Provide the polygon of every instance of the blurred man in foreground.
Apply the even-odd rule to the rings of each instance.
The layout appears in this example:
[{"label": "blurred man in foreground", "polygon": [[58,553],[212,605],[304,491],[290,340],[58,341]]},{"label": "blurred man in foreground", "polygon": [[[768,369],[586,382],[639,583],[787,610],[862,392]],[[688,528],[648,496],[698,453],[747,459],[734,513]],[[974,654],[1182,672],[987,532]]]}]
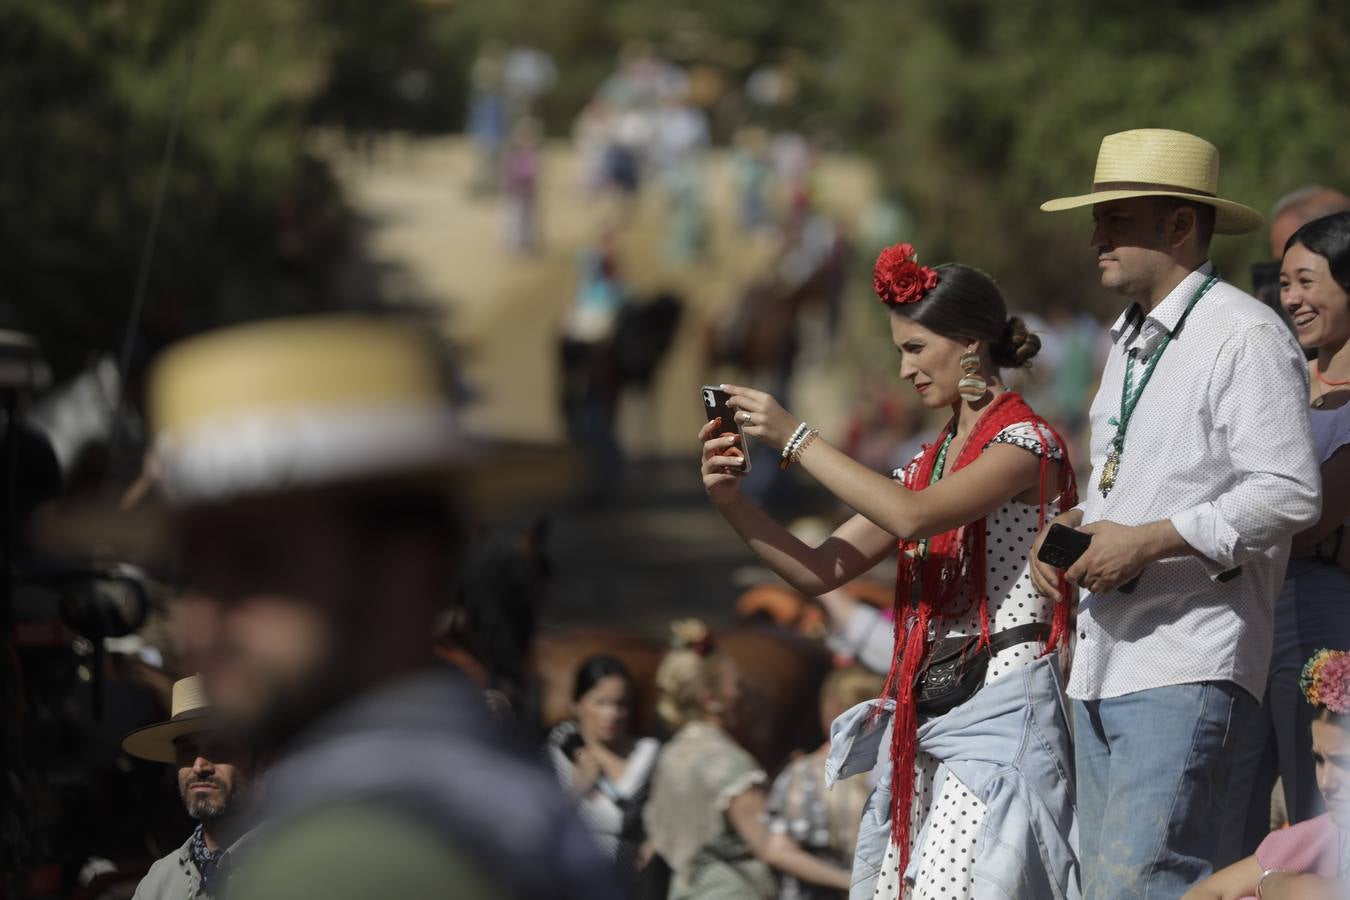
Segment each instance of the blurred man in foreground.
[{"label": "blurred man in foreground", "polygon": [[193,676],[174,683],[170,720],[136,730],[124,737],[123,751],[138,758],[177,765],[177,784],[188,815],[199,824],[181,847],[154,863],[137,888],[133,900],[176,900],[214,897],[218,887],[217,872],[239,836],[240,812],[253,780],[254,764],[253,753],[222,737],[204,695],[200,677]]},{"label": "blurred man in foreground", "polygon": [[265,322],[218,331],[170,348],[151,376],[150,409],[164,497],[171,507],[188,577],[217,610],[202,669],[213,703],[260,751],[275,754],[256,814],[257,830],[231,872],[228,895],[249,898],[609,897],[609,873],[549,777],[503,741],[475,690],[434,660],[431,638],[433,620],[446,601],[461,537],[459,507],[481,500],[500,504],[534,470],[501,457],[472,458],[455,426],[442,384],[442,366],[428,340],[402,324],[353,315]]}]

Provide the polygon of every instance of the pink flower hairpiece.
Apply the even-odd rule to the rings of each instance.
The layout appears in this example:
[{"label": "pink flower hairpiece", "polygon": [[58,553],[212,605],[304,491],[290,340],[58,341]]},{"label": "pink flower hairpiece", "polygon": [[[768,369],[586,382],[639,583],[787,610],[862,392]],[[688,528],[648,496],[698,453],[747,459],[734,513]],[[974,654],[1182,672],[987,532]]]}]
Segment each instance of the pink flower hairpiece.
[{"label": "pink flower hairpiece", "polygon": [[879,255],[874,267],[874,290],[883,303],[892,308],[917,302],[939,282],[939,273],[934,269],[917,263],[915,248],[909,242],[885,248]]},{"label": "pink flower hairpiece", "polygon": [[1317,707],[1323,707],[1338,715],[1350,715],[1350,654],[1344,651],[1323,649],[1316,652],[1303,668],[1299,681],[1300,687],[1309,703]]}]

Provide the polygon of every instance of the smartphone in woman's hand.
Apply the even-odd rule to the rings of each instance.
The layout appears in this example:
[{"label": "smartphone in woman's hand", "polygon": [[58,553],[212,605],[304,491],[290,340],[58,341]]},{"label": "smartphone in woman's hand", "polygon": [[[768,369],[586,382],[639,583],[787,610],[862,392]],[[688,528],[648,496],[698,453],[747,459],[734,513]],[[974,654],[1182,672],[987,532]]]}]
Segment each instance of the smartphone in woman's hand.
[{"label": "smartphone in woman's hand", "polygon": [[718,386],[704,385],[701,390],[707,420],[711,421],[720,418],[721,422],[716,433],[718,437],[735,434],[740,436],[736,445],[741,452],[742,464],[738,469],[745,474],[750,471],[750,462],[745,436],[735,416],[736,411],[727,405],[731,395]]}]

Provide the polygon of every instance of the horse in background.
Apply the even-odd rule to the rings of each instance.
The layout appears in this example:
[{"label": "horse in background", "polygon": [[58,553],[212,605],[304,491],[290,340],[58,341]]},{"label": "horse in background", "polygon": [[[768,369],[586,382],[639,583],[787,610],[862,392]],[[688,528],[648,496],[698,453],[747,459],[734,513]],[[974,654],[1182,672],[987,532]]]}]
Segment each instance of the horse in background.
[{"label": "horse in background", "polygon": [[[481,689],[505,696],[521,730],[538,738],[570,715],[576,671],[588,657],[601,653],[619,658],[631,672],[635,689],[633,726],[636,733],[665,735],[655,712],[655,674],[668,646],[640,630],[619,625],[582,624],[541,633],[537,626],[553,568],[545,550],[550,525],[543,519],[480,533],[466,554],[453,606],[437,642],[438,654],[464,671]],[[775,592],[765,586],[747,593],[737,608],[738,623],[717,632],[718,648],[736,662],[743,676],[746,711],[734,735],[768,771],[776,771],[796,753],[814,750],[824,740],[818,710],[820,688],[835,662],[820,635],[820,620],[807,600],[787,598],[766,604],[764,598]]]},{"label": "horse in background", "polygon": [[[711,366],[730,365],[770,385],[776,395],[784,392],[803,343],[831,341],[838,329],[845,293],[849,256],[848,245],[836,226],[819,216],[802,214],[806,216],[796,228],[797,237],[790,228],[776,263],[768,273],[748,283],[728,315],[710,325],[705,336],[705,354]],[[808,319],[823,319],[823,334],[813,334],[805,326]]]},{"label": "horse in background", "polygon": [[[833,663],[827,648],[819,641],[777,627],[752,624],[736,626],[717,633],[717,649],[734,660],[743,677],[744,711],[731,732],[768,772],[777,772],[795,753],[812,751],[824,741],[818,714],[820,690]],[[635,630],[606,626],[580,626],[557,633],[542,635],[536,640],[531,669],[538,687],[540,724],[544,730],[571,716],[572,693],[576,672],[585,660],[595,654],[611,655],[623,662],[632,675],[636,694],[633,715],[634,732],[668,737],[655,712],[655,673],[668,647]]]},{"label": "horse in background", "polygon": [[675,293],[664,291],[622,304],[615,314],[612,333],[600,339],[582,339],[564,334],[558,338],[559,404],[570,439],[588,449],[596,459],[597,485],[605,484],[604,468],[622,455],[615,434],[619,403],[625,391],[637,391],[648,397],[660,368],[668,354],[683,318],[684,300]]}]

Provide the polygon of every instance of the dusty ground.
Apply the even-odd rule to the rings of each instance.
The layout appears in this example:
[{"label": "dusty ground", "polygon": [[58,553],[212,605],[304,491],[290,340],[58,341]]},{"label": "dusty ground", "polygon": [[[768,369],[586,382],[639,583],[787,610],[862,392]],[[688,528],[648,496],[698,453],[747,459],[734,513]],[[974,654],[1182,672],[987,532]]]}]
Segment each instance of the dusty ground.
[{"label": "dusty ground", "polygon": [[[558,592],[552,615],[557,620],[616,618],[657,629],[674,613],[698,612],[718,619],[734,594],[730,573],[748,562],[745,549],[706,502],[698,485],[693,436],[703,419],[697,388],[705,381],[731,379],[735,373],[710,371],[702,359],[701,337],[709,321],[732,304],[739,286],[767,262],[769,247],[740,235],[733,221],[731,180],[725,156],[715,155],[710,163],[707,195],[712,207],[712,251],[705,262],[682,269],[668,264],[662,251],[662,203],[658,193],[646,191],[620,242],[621,271],[636,295],[672,288],[688,302],[680,333],[650,398],[629,398],[621,412],[620,435],[631,462],[617,476],[621,487],[607,505],[575,505],[558,513],[550,550],[559,562]],[[469,424],[482,432],[514,440],[556,442],[564,438],[555,400],[554,336],[575,289],[574,259],[580,247],[597,232],[604,209],[582,190],[577,158],[564,143],[549,144],[544,159],[541,202],[543,250],[534,257],[518,257],[505,251],[500,202],[471,196],[468,188],[473,162],[468,145],[458,138],[406,140],[394,137],[381,142],[370,157],[338,156],[338,173],[368,229],[367,252],[392,267],[388,291],[422,297],[446,308],[448,333],[465,349],[465,370],[478,398],[468,413]],[[850,227],[872,192],[872,171],[863,163],[837,157],[824,161],[824,204]],[[838,407],[825,400],[827,375],[798,379],[803,414],[829,427]]]}]

